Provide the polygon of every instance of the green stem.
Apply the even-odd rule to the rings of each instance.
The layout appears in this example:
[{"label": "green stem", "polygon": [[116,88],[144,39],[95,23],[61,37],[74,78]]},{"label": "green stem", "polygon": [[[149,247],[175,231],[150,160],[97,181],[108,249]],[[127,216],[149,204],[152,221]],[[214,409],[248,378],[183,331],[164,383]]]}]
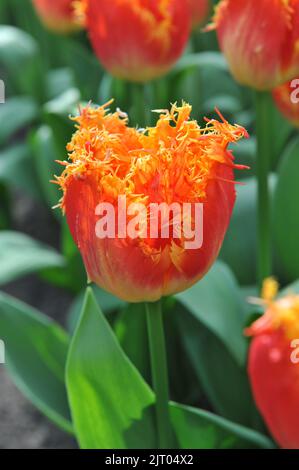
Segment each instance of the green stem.
[{"label": "green stem", "polygon": [[271,135],[269,131],[270,126],[269,105],[269,101],[268,93],[264,92],[257,92],[256,97],[257,151],[257,158],[256,162],[258,185],[258,267],[258,280],[260,289],[264,279],[272,274],[272,261],[271,238],[271,219],[270,204],[269,181],[271,158]]},{"label": "green stem", "polygon": [[167,363],[165,341],[163,323],[161,304],[159,301],[155,303],[146,303],[146,307],[148,331],[150,351],[153,387],[156,395],[156,423],[157,427],[159,448],[163,449],[172,448],[172,433],[170,421],[168,399],[169,401],[169,393],[168,378]]},{"label": "green stem", "polygon": [[135,124],[140,128],[146,127],[147,123],[147,108],[146,85],[144,84],[135,83],[137,84],[132,84],[133,99],[134,105],[134,110]]}]

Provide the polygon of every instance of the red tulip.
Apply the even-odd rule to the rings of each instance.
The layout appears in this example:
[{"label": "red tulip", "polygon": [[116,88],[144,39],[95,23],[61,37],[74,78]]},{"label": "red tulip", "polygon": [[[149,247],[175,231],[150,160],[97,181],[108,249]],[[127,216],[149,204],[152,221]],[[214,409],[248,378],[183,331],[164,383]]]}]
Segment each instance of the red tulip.
[{"label": "red tulip", "polygon": [[180,56],[187,42],[190,30],[190,11],[186,0],[88,0],[86,12],[86,24],[94,50],[105,68],[114,76],[132,81],[143,82],[150,80],[166,73]]},{"label": "red tulip", "polygon": [[274,301],[269,299],[265,302],[266,308],[265,314],[260,318],[247,330],[247,334],[254,337],[250,346],[248,371],[256,403],[273,437],[282,448],[299,449],[299,429],[298,425],[299,415],[299,361],[297,357],[299,350],[299,295],[290,293]]},{"label": "red tulip", "polygon": [[[210,120],[205,128],[200,128],[196,121],[190,120],[191,106],[185,105],[179,108],[174,105],[170,112],[162,110],[156,126],[143,131],[128,126],[126,115],[120,111],[110,115],[103,106],[98,108],[86,107],[75,120],[78,128],[68,146],[70,162],[62,162],[67,167],[57,182],[63,190],[61,206],[65,212],[70,230],[80,250],[90,279],[108,291],[125,300],[133,302],[158,300],[161,296],[173,294],[189,287],[204,276],[217,257],[229,223],[235,200],[234,169],[233,157],[227,146],[248,134],[242,127],[230,125],[227,121]],[[102,224],[103,219],[99,219],[99,206],[108,202],[117,216],[122,212],[119,203],[119,197],[125,197],[127,205],[136,204],[144,208],[144,217],[138,220],[137,236],[119,233],[104,238],[99,235],[98,224]],[[160,217],[154,214],[153,205],[170,207],[174,202],[184,216],[179,219],[173,213],[168,220],[164,218],[164,207]],[[187,246],[187,240],[191,240],[185,229],[184,222],[189,222],[196,238],[202,229],[203,244],[196,247]],[[203,203],[203,224],[197,224],[193,209],[198,206]],[[111,217],[106,225],[119,230],[120,222]],[[184,211],[186,204],[192,204],[192,212],[186,215]],[[153,237],[146,224],[158,229]],[[132,212],[126,214],[132,225]]]},{"label": "red tulip", "polygon": [[35,8],[40,18],[46,27],[56,32],[62,33],[66,33],[71,32],[81,27],[75,14],[74,0],[32,0]]},{"label": "red tulip", "polygon": [[243,84],[259,90],[269,90],[289,80],[299,73],[299,51],[298,47],[299,33],[299,0],[222,0],[217,8],[214,20],[214,26],[216,27],[220,46],[228,61],[232,73],[236,80]]},{"label": "red tulip", "polygon": [[299,127],[299,79],[295,79],[276,88],[273,92],[273,97],[276,104],[281,113],[297,127]]},{"label": "red tulip", "polygon": [[191,8],[191,12],[192,24],[194,28],[195,28],[202,23],[207,18],[209,10],[210,5],[209,0],[188,0]]}]

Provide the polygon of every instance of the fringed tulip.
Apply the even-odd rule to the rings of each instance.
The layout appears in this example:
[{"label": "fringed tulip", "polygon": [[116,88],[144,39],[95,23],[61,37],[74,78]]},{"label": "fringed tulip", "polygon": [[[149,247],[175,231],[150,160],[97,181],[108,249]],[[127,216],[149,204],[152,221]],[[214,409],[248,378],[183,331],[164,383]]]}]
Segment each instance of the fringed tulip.
[{"label": "fringed tulip", "polygon": [[191,8],[191,16],[193,28],[195,28],[202,24],[205,19],[207,18],[210,6],[210,4],[209,0],[188,0]]},{"label": "fringed tulip", "polygon": [[76,16],[75,11],[74,0],[32,0],[35,9],[39,16],[41,20],[47,28],[55,32],[62,33],[68,33],[76,30],[81,27],[80,21],[78,21],[78,17]]},{"label": "fringed tulip", "polygon": [[263,302],[266,309],[265,314],[261,317],[246,331],[247,335],[253,336],[249,352],[249,363],[248,367],[251,384],[256,403],[269,429],[277,443],[283,448],[298,449],[299,445],[299,353],[299,296],[290,292],[274,301],[277,290],[274,280],[269,279],[264,286],[264,297]]},{"label": "fringed tulip", "polygon": [[297,127],[299,127],[299,79],[295,79],[282,85],[276,88],[273,92],[273,97],[276,104],[278,108],[285,117],[290,121]]},{"label": "fringed tulip", "polygon": [[[204,276],[217,257],[229,223],[235,200],[234,167],[233,156],[227,146],[248,134],[242,127],[230,125],[227,121],[210,120],[205,128],[200,128],[196,121],[190,119],[191,106],[185,104],[181,107],[173,106],[170,111],[162,111],[155,127],[144,130],[129,127],[126,115],[119,111],[113,114],[108,113],[105,106],[97,108],[87,107],[74,119],[78,129],[68,147],[70,162],[62,162],[66,169],[57,180],[63,191],[61,206],[65,212],[71,232],[80,250],[90,279],[108,291],[127,301],[134,302],[159,300],[162,296],[173,294],[189,287]],[[100,238],[96,228],[100,212],[98,208],[101,202],[112,204],[116,214],[120,214],[119,197],[125,197],[127,206],[137,204],[146,209],[144,218],[138,222],[140,233],[136,238],[125,234]],[[182,211],[183,217],[179,218],[173,213],[169,219],[167,228],[162,220],[167,220],[154,214],[153,204],[170,207],[174,202]],[[203,229],[203,243],[197,248],[186,247],[186,240],[192,238],[185,231],[185,214],[188,219],[196,237]],[[195,227],[196,222],[193,210],[186,215],[184,203],[203,204],[203,225]],[[142,223],[158,228],[155,236],[147,229],[143,232]],[[126,213],[131,224],[133,212]],[[110,226],[120,222],[109,219]],[[168,236],[161,232],[169,228]]]},{"label": "fringed tulip", "polygon": [[104,67],[114,76],[136,82],[145,82],[162,75],[167,72],[182,53],[187,42],[190,30],[191,14],[186,0],[88,0],[86,11],[86,24],[94,50]]},{"label": "fringed tulip", "polygon": [[217,30],[220,46],[227,59],[234,78],[242,84],[247,85],[258,90],[270,90],[289,80],[299,73],[299,50],[298,46],[299,34],[299,0],[222,0],[217,7],[213,25]]}]

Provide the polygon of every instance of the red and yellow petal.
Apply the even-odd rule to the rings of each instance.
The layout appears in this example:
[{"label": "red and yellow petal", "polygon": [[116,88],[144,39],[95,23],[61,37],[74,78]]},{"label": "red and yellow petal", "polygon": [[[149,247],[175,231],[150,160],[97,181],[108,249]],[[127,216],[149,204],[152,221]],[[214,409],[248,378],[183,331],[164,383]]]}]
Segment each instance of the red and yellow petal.
[{"label": "red and yellow petal", "polygon": [[298,50],[299,28],[299,0],[260,0],[256,2],[245,0],[222,0],[217,8],[214,20],[220,45],[228,61],[233,76],[241,83],[259,90],[269,90],[287,81],[299,72]]},{"label": "red and yellow petal", "polygon": [[86,12],[86,22],[93,47],[103,66],[112,74],[120,78],[141,82],[150,80],[165,73],[180,56],[187,42],[190,29],[190,12],[188,7],[187,0],[94,0],[89,0]]},{"label": "red and yellow petal", "polygon": [[[205,128],[200,128],[196,122],[190,119],[191,107],[187,105],[180,107],[174,105],[171,110],[162,112],[156,126],[143,131],[129,127],[127,117],[121,112],[110,114],[105,107],[83,109],[76,119],[78,129],[68,146],[70,161],[61,163],[65,166],[64,173],[57,180],[63,191],[61,205],[66,215],[71,232],[81,252],[89,278],[108,291],[125,300],[133,302],[150,301],[184,290],[203,277],[217,257],[230,219],[235,200],[234,171],[233,157],[227,146],[248,134],[239,126],[232,126],[226,121],[210,120]],[[144,236],[131,237],[128,233],[122,238],[117,234],[107,238],[98,238],[96,234],[97,221],[96,208],[100,202],[110,203],[116,215],[120,196],[125,196],[127,203],[136,202],[144,205],[147,220],[153,220],[152,204],[175,203],[182,209],[185,203],[194,204],[203,204],[203,224],[197,230],[203,230],[203,244],[186,248],[187,236],[184,232],[183,220],[179,221],[181,231],[178,237],[171,230],[166,238],[162,236],[162,219],[155,219],[158,227],[158,234],[153,238],[148,229]],[[191,224],[195,220],[191,213]]]},{"label": "red and yellow petal", "polygon": [[75,14],[74,0],[32,0],[37,13],[44,24],[49,29],[59,33],[68,33],[74,31],[78,29],[82,26]]}]

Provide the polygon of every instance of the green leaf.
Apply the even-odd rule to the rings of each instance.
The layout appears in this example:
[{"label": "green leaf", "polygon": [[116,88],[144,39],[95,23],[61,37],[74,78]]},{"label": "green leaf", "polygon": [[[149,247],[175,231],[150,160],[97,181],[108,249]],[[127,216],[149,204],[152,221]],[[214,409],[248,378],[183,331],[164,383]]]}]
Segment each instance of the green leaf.
[{"label": "green leaf", "polygon": [[79,88],[82,95],[82,99],[89,100],[96,100],[99,83],[103,74],[103,70],[96,56],[86,47],[78,41],[73,40],[69,40],[65,46],[64,53],[64,64],[68,65],[73,71],[77,87]]},{"label": "green leaf", "polygon": [[267,449],[274,448],[273,444],[269,439],[262,435],[245,427],[238,425],[206,411],[173,403],[171,403],[170,408],[172,421],[181,450],[182,449],[249,449],[260,448]]},{"label": "green leaf", "polygon": [[51,267],[60,267],[64,266],[64,258],[53,249],[39,242],[34,240],[28,236],[18,232],[8,231],[2,231],[0,234],[0,285],[5,284],[28,274],[35,272]]},{"label": "green leaf", "polygon": [[246,426],[259,428],[259,417],[253,401],[245,366],[241,367],[219,338],[182,308],[178,306],[173,314],[176,320],[187,355],[187,359],[184,358],[185,362],[189,361],[193,368],[200,385],[214,410],[226,418]]},{"label": "green leaf", "polygon": [[179,72],[183,71],[187,69],[198,68],[205,68],[210,67],[215,68],[222,71],[228,71],[227,63],[224,57],[221,53],[217,52],[202,52],[200,53],[192,53],[184,55],[177,63],[173,69],[173,73]]},{"label": "green leaf", "polygon": [[207,327],[211,331],[222,341],[235,359],[239,365],[245,364],[246,352],[246,341],[243,335],[243,328],[245,320],[246,309],[234,277],[228,267],[223,263],[217,262],[207,275],[199,282],[191,288],[177,296],[178,300],[192,313],[194,317]]},{"label": "green leaf", "polygon": [[141,304],[129,304],[121,311],[114,325],[114,331],[122,348],[128,357],[142,375],[145,380],[150,380],[151,375],[150,370],[149,348],[148,341],[147,327],[145,307]]},{"label": "green leaf", "polygon": [[[97,286],[93,284],[92,288],[94,295],[104,314],[107,316],[123,308],[126,304],[118,298],[109,293]],[[85,290],[79,293],[73,302],[70,308],[68,315],[68,326],[70,331],[73,332],[77,326],[80,315],[83,308],[85,296]]]},{"label": "green leaf", "polygon": [[80,322],[78,326],[70,348],[67,364],[67,387],[74,425],[79,443],[82,448],[101,448],[105,449],[122,448],[151,448],[155,447],[152,421],[149,407],[154,403],[154,395],[121,349],[108,323],[98,307],[91,289],[88,288]]},{"label": "green leaf", "polygon": [[44,105],[44,112],[51,114],[63,115],[67,116],[74,111],[74,108],[79,105],[80,99],[80,91],[76,88],[69,88],[58,96],[57,96],[50,101]]},{"label": "green leaf", "polygon": [[[31,135],[30,142],[34,157],[33,161],[35,166],[36,174],[41,191],[45,201],[50,208],[57,205],[61,197],[61,193],[56,185],[49,182],[54,179],[54,175],[61,173],[61,166],[54,161],[59,157],[54,138],[53,132],[49,126],[43,125]],[[60,212],[55,210],[54,214],[60,219]]]},{"label": "green leaf", "polygon": [[23,303],[18,301],[3,293],[0,293],[0,336],[5,344],[6,360],[8,369],[18,387],[34,405],[56,424],[68,432],[72,432],[70,417],[64,380],[64,368],[66,360],[68,344],[69,340],[65,332],[51,320],[37,311]]},{"label": "green leaf", "polygon": [[57,96],[61,95],[69,89],[71,89],[75,87],[73,72],[70,68],[66,67],[50,70],[47,76],[47,88],[48,98],[51,100],[57,97]]},{"label": "green leaf", "polygon": [[299,252],[298,248],[299,230],[299,220],[297,203],[299,199],[299,187],[298,183],[299,173],[299,161],[298,157],[299,149],[299,138],[295,138],[288,146],[282,158],[278,171],[278,180],[275,192],[274,201],[274,218],[273,216],[275,245],[276,251],[285,269],[288,279],[295,279],[299,277]]},{"label": "green leaf", "polygon": [[9,185],[9,187],[21,189],[34,198],[39,200],[40,196],[39,189],[36,184],[35,174],[32,162],[30,149],[27,144],[18,144],[11,146],[0,152],[0,180]]},{"label": "green leaf", "polygon": [[37,117],[38,113],[38,109],[36,104],[31,98],[27,97],[14,97],[7,100],[5,104],[0,106],[0,120],[1,124],[0,131],[0,145],[2,145],[11,137],[17,132],[29,125]]},{"label": "green leaf", "polygon": [[36,41],[26,32],[12,26],[4,25],[0,25],[0,60],[3,65],[16,71],[18,67],[24,66],[27,62],[32,60],[36,55],[38,51],[38,47]]},{"label": "green leaf", "polygon": [[81,256],[77,247],[74,242],[69,230],[66,220],[62,217],[61,224],[61,250],[65,260],[65,265],[61,268],[48,269],[42,272],[42,278],[57,286],[65,288],[76,294],[82,290],[82,286],[85,286],[87,282],[87,276]]},{"label": "green leaf", "polygon": [[[256,224],[257,216],[256,212],[257,196],[257,185],[255,177],[243,180],[244,185],[237,187],[237,198],[233,214],[229,228],[226,234],[222,249],[219,257],[228,264],[236,276],[240,284],[246,285],[255,284],[256,278],[257,236],[256,238],[257,228]],[[271,195],[273,195],[277,179],[276,175],[272,174],[269,180]]]},{"label": "green leaf", "polygon": [[[8,85],[14,84],[18,92],[41,98],[43,94],[43,79],[41,63],[41,58],[37,41],[30,35],[26,32],[13,26],[5,25],[0,25],[0,63],[4,69],[8,74]],[[21,7],[18,4],[18,9]]]}]

